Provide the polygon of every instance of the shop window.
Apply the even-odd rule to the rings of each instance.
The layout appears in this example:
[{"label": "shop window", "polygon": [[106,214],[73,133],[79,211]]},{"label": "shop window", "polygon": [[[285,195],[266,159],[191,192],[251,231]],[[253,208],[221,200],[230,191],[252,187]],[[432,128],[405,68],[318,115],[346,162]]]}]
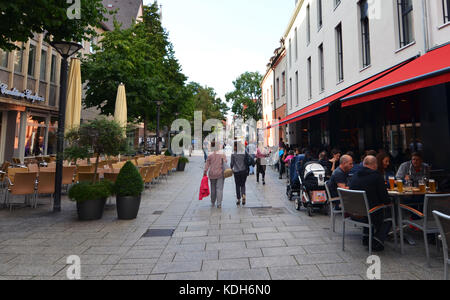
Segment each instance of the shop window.
[{"label": "shop window", "polygon": [[0,67],[4,68],[8,68],[8,65],[9,53],[2,50],[0,50]]},{"label": "shop window", "polygon": [[54,117],[52,117],[48,128],[48,138],[47,155],[56,154],[57,144],[57,135],[58,123],[58,119]]},{"label": "shop window", "polygon": [[45,150],[44,148],[46,125],[46,121],[45,117],[34,116],[30,115],[27,120],[27,125],[25,135],[25,157],[36,156],[43,155]]}]

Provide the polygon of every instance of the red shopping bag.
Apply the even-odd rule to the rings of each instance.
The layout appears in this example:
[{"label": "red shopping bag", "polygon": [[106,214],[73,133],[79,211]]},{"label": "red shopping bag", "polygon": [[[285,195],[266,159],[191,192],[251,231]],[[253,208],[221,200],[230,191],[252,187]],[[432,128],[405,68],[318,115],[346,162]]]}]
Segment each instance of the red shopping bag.
[{"label": "red shopping bag", "polygon": [[210,194],[210,192],[208,178],[207,176],[204,176],[201,182],[200,191],[199,199],[200,201],[204,199],[202,198],[208,197]]}]

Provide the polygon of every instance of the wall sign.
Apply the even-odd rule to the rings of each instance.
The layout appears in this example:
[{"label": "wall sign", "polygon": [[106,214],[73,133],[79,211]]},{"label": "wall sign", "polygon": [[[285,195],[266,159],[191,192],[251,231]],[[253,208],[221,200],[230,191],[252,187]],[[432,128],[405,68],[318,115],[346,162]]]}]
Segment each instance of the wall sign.
[{"label": "wall sign", "polygon": [[15,88],[14,88],[10,90],[8,89],[8,85],[1,82],[0,83],[0,94],[2,95],[14,97],[24,99],[31,101],[31,103],[38,102],[45,102],[44,98],[37,95],[37,93],[33,96],[32,91],[28,90],[23,91],[25,92],[20,92]]}]

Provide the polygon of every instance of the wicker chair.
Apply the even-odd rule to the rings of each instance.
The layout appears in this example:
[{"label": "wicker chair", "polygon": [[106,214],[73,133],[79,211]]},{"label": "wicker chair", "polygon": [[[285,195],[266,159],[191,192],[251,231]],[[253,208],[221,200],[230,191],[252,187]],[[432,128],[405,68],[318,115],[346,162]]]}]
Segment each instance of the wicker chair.
[{"label": "wicker chair", "polygon": [[42,172],[44,173],[39,173],[36,194],[34,198],[34,208],[38,207],[37,206],[38,196],[44,194],[48,194],[53,195],[55,192],[55,177],[56,173],[52,172]]},{"label": "wicker chair", "polygon": [[35,197],[36,179],[38,173],[30,173],[16,173],[14,177],[14,181],[9,180],[5,200],[5,206],[9,207],[11,211],[14,204],[10,200],[10,196],[25,196],[25,204],[26,204],[29,196]]}]

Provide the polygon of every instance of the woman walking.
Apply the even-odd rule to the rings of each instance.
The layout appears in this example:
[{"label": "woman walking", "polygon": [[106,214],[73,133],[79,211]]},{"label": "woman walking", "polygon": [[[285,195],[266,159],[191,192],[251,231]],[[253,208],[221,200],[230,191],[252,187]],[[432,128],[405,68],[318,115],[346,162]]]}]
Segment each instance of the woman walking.
[{"label": "woman walking", "polygon": [[211,190],[211,200],[212,206],[215,206],[217,201],[217,208],[221,209],[222,205],[224,184],[224,171],[223,167],[224,163],[227,163],[227,159],[222,150],[219,150],[219,147],[216,148],[216,142],[212,140],[211,145],[211,149],[213,152],[207,158],[205,167],[204,172],[204,176],[208,175],[210,180]]},{"label": "woman walking", "polygon": [[257,161],[257,183],[259,183],[259,174],[262,174],[262,180],[264,186],[265,184],[265,180],[266,164],[266,158],[270,155],[268,154],[267,154],[265,150],[262,153],[258,146],[257,151],[256,157]]},{"label": "woman walking", "polygon": [[238,154],[238,146],[235,142],[234,148],[234,152],[231,156],[231,161],[230,166],[233,171],[235,180],[237,201],[236,204],[239,206],[241,203],[242,198],[242,205],[246,205],[246,181],[249,174],[249,162],[250,158],[246,151],[243,152],[246,154]]}]

